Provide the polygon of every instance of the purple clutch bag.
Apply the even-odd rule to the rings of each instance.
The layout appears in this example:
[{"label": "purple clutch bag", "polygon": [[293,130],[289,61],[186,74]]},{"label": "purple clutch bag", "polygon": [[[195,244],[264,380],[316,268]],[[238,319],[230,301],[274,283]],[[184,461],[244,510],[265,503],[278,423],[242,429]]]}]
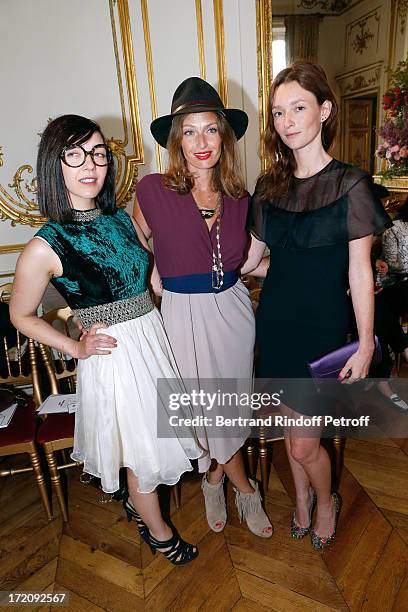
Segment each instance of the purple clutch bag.
[{"label": "purple clutch bag", "polygon": [[[340,348],[325,355],[307,364],[312,377],[316,379],[330,379],[337,378],[347,361],[358,349],[359,345],[358,340],[345,345]],[[372,361],[372,365],[376,365],[381,362],[382,357],[381,348],[378,338],[374,337],[375,346]]]}]

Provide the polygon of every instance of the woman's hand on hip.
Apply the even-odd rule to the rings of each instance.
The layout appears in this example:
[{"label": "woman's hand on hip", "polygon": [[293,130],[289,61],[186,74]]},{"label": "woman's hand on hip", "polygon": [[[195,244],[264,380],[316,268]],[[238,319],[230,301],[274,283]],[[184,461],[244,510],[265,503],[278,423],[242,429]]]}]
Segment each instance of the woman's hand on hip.
[{"label": "woman's hand on hip", "polygon": [[80,340],[77,343],[77,354],[74,356],[80,359],[86,359],[92,355],[104,355],[111,354],[111,350],[117,346],[117,340],[108,334],[98,333],[98,330],[108,327],[103,323],[95,323],[89,331],[83,330]]}]

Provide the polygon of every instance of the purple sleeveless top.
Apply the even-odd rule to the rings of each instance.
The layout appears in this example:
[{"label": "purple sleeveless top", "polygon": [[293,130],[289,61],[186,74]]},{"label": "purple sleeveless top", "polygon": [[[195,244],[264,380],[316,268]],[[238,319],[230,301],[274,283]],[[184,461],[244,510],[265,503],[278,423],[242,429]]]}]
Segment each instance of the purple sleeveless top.
[{"label": "purple sleeveless top", "polygon": [[[152,174],[142,178],[137,184],[136,193],[139,204],[146,221],[153,234],[154,252],[157,267],[161,277],[175,277],[210,273],[212,265],[212,252],[216,247],[216,222],[212,227],[210,232],[198,209],[191,193],[184,195],[163,186],[161,174]],[[249,199],[248,194],[237,201],[224,195],[224,209],[220,227],[220,240],[223,266],[225,272],[237,270],[243,261],[248,238],[246,227]]]}]

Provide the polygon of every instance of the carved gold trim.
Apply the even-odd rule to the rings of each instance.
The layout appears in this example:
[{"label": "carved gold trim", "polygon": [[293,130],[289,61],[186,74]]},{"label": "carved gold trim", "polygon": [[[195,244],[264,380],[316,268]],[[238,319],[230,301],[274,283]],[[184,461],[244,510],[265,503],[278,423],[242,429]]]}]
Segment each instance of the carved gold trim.
[{"label": "carved gold trim", "polygon": [[1,255],[18,252],[22,251],[25,246],[25,243],[20,244],[1,245],[0,248],[0,255]]},{"label": "carved gold trim", "polygon": [[[144,158],[134,62],[133,46],[129,15],[128,0],[109,0],[109,7],[113,45],[115,57],[122,116],[124,135],[123,140],[115,138],[108,139],[108,143],[112,150],[117,162],[117,201],[119,206],[124,206],[130,200],[136,184],[138,171],[137,164],[144,163]],[[32,174],[33,170],[32,166],[26,163],[20,166],[15,173],[12,181],[8,186],[15,192],[16,198],[0,184],[0,220],[10,220],[13,227],[18,223],[35,227],[41,226],[47,219],[39,215],[37,204],[32,197],[36,192],[36,178],[29,180],[24,178],[25,173]],[[126,155],[125,147],[128,143],[128,137],[127,122],[117,36],[115,24],[115,12],[116,8],[120,27],[125,73],[128,92],[129,112],[133,146],[135,154],[130,156]],[[4,165],[2,148],[0,146],[0,166]]]},{"label": "carved gold trim", "polygon": [[345,93],[352,92],[363,89],[368,89],[378,83],[381,69],[376,67],[374,74],[367,80],[365,75],[361,74],[355,76],[353,83],[349,83],[344,90]]},{"label": "carved gold trim", "polygon": [[382,60],[375,60],[377,61],[372,62],[361,67],[356,68],[340,73],[335,76],[336,79],[340,80],[359,72],[368,70],[368,69],[381,65],[383,65],[384,61]]},{"label": "carved gold trim", "polygon": [[228,106],[228,100],[227,77],[226,69],[225,50],[224,29],[223,6],[223,0],[213,0],[213,6],[215,30],[216,49],[218,84],[218,92],[225,106]]},{"label": "carved gold trim", "polygon": [[383,185],[388,189],[393,192],[397,192],[408,193],[408,176],[399,177],[391,178],[385,178],[380,175],[374,175],[373,179],[375,183]]},{"label": "carved gold trim", "polygon": [[[144,156],[139,107],[137,92],[136,75],[134,61],[134,54],[132,36],[129,14],[128,0],[110,0],[110,9],[112,32],[121,102],[122,118],[125,134],[125,141],[112,138],[107,141],[118,162],[118,177],[121,176],[122,168],[120,162],[122,155],[125,159],[126,163],[121,185],[117,190],[117,204],[124,207],[131,198],[136,185],[138,170],[137,164],[144,164]],[[128,94],[130,121],[134,151],[134,155],[126,156],[125,148],[128,142],[127,127],[127,122],[124,104],[124,97],[117,43],[113,5],[117,5],[120,29],[125,72]]]},{"label": "carved gold trim", "polygon": [[199,55],[200,75],[202,79],[206,79],[205,51],[204,46],[204,35],[203,26],[202,9],[201,0],[195,0],[196,17],[197,27],[197,31],[198,51]]},{"label": "carved gold trim", "polygon": [[381,60],[363,68],[359,68],[342,74],[335,77],[343,96],[353,94],[358,91],[367,91],[368,89],[372,89],[378,86],[380,82],[382,68],[384,63]]},{"label": "carved gold trim", "polygon": [[408,6],[408,0],[398,0],[397,9],[398,16],[400,28],[400,33],[403,34],[405,30],[407,20]]},{"label": "carved gold trim", "polygon": [[[396,39],[395,35],[396,31],[396,4],[397,0],[391,0],[390,23],[389,33],[388,50],[388,63],[387,61],[388,66],[394,66],[395,51]],[[389,83],[390,76],[388,72],[387,81],[387,88]]]},{"label": "carved gold trim", "polygon": [[[147,0],[141,0],[141,5],[143,26],[145,45],[146,62],[147,66],[148,77],[151,106],[152,118],[157,119],[157,108],[155,91],[154,80],[153,66],[150,33]],[[157,167],[159,173],[163,173],[163,167],[159,143],[155,142],[155,150]]]},{"label": "carved gold trim", "polygon": [[[272,0],[256,0],[256,21],[257,45],[258,92],[259,128],[261,137],[264,132],[266,127],[267,114],[268,108],[268,99],[269,91],[272,80]],[[261,138],[261,147],[260,151],[261,159],[261,166],[264,170],[267,162],[263,142]]]},{"label": "carved gold trim", "polygon": [[[372,38],[375,39],[375,46],[376,44],[375,52],[378,53],[378,49],[380,32],[380,16],[379,11],[380,7],[378,7],[346,24],[346,35],[345,58],[345,65],[349,65],[349,58],[350,48],[353,47],[355,53],[359,52],[359,48],[358,37],[362,37],[365,27],[367,32],[372,22],[374,22],[374,34],[370,32],[368,41]],[[357,36],[354,40],[355,46],[351,41],[352,36]],[[367,47],[366,45],[361,51],[361,54]],[[367,43],[367,37],[364,42]]]},{"label": "carved gold trim", "polygon": [[[18,199],[9,194],[4,187],[0,184],[0,220],[11,220],[11,225],[14,226],[18,223],[34,227],[42,225],[46,219],[32,212],[39,212],[35,200],[27,198],[21,188],[21,183],[25,181],[22,177],[23,172],[33,173],[33,168],[28,164],[24,164],[18,169],[14,175],[13,180],[8,186],[14,190]],[[30,183],[25,182],[25,189],[30,193],[36,193],[36,179],[31,179]],[[4,164],[2,148],[0,146],[0,168]]]}]

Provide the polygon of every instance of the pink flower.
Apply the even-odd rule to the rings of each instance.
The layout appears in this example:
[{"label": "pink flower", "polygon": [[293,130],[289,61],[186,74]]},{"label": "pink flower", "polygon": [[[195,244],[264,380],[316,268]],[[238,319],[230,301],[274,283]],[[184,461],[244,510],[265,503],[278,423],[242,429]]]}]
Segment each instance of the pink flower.
[{"label": "pink flower", "polygon": [[386,158],[389,159],[393,158],[392,157],[392,154],[390,150],[387,150],[386,154]]},{"label": "pink flower", "polygon": [[407,158],[408,156],[408,146],[404,145],[403,145],[400,150],[400,157],[403,158]]},{"label": "pink flower", "polygon": [[399,145],[397,144],[390,148],[391,153],[397,153],[400,149]]}]

